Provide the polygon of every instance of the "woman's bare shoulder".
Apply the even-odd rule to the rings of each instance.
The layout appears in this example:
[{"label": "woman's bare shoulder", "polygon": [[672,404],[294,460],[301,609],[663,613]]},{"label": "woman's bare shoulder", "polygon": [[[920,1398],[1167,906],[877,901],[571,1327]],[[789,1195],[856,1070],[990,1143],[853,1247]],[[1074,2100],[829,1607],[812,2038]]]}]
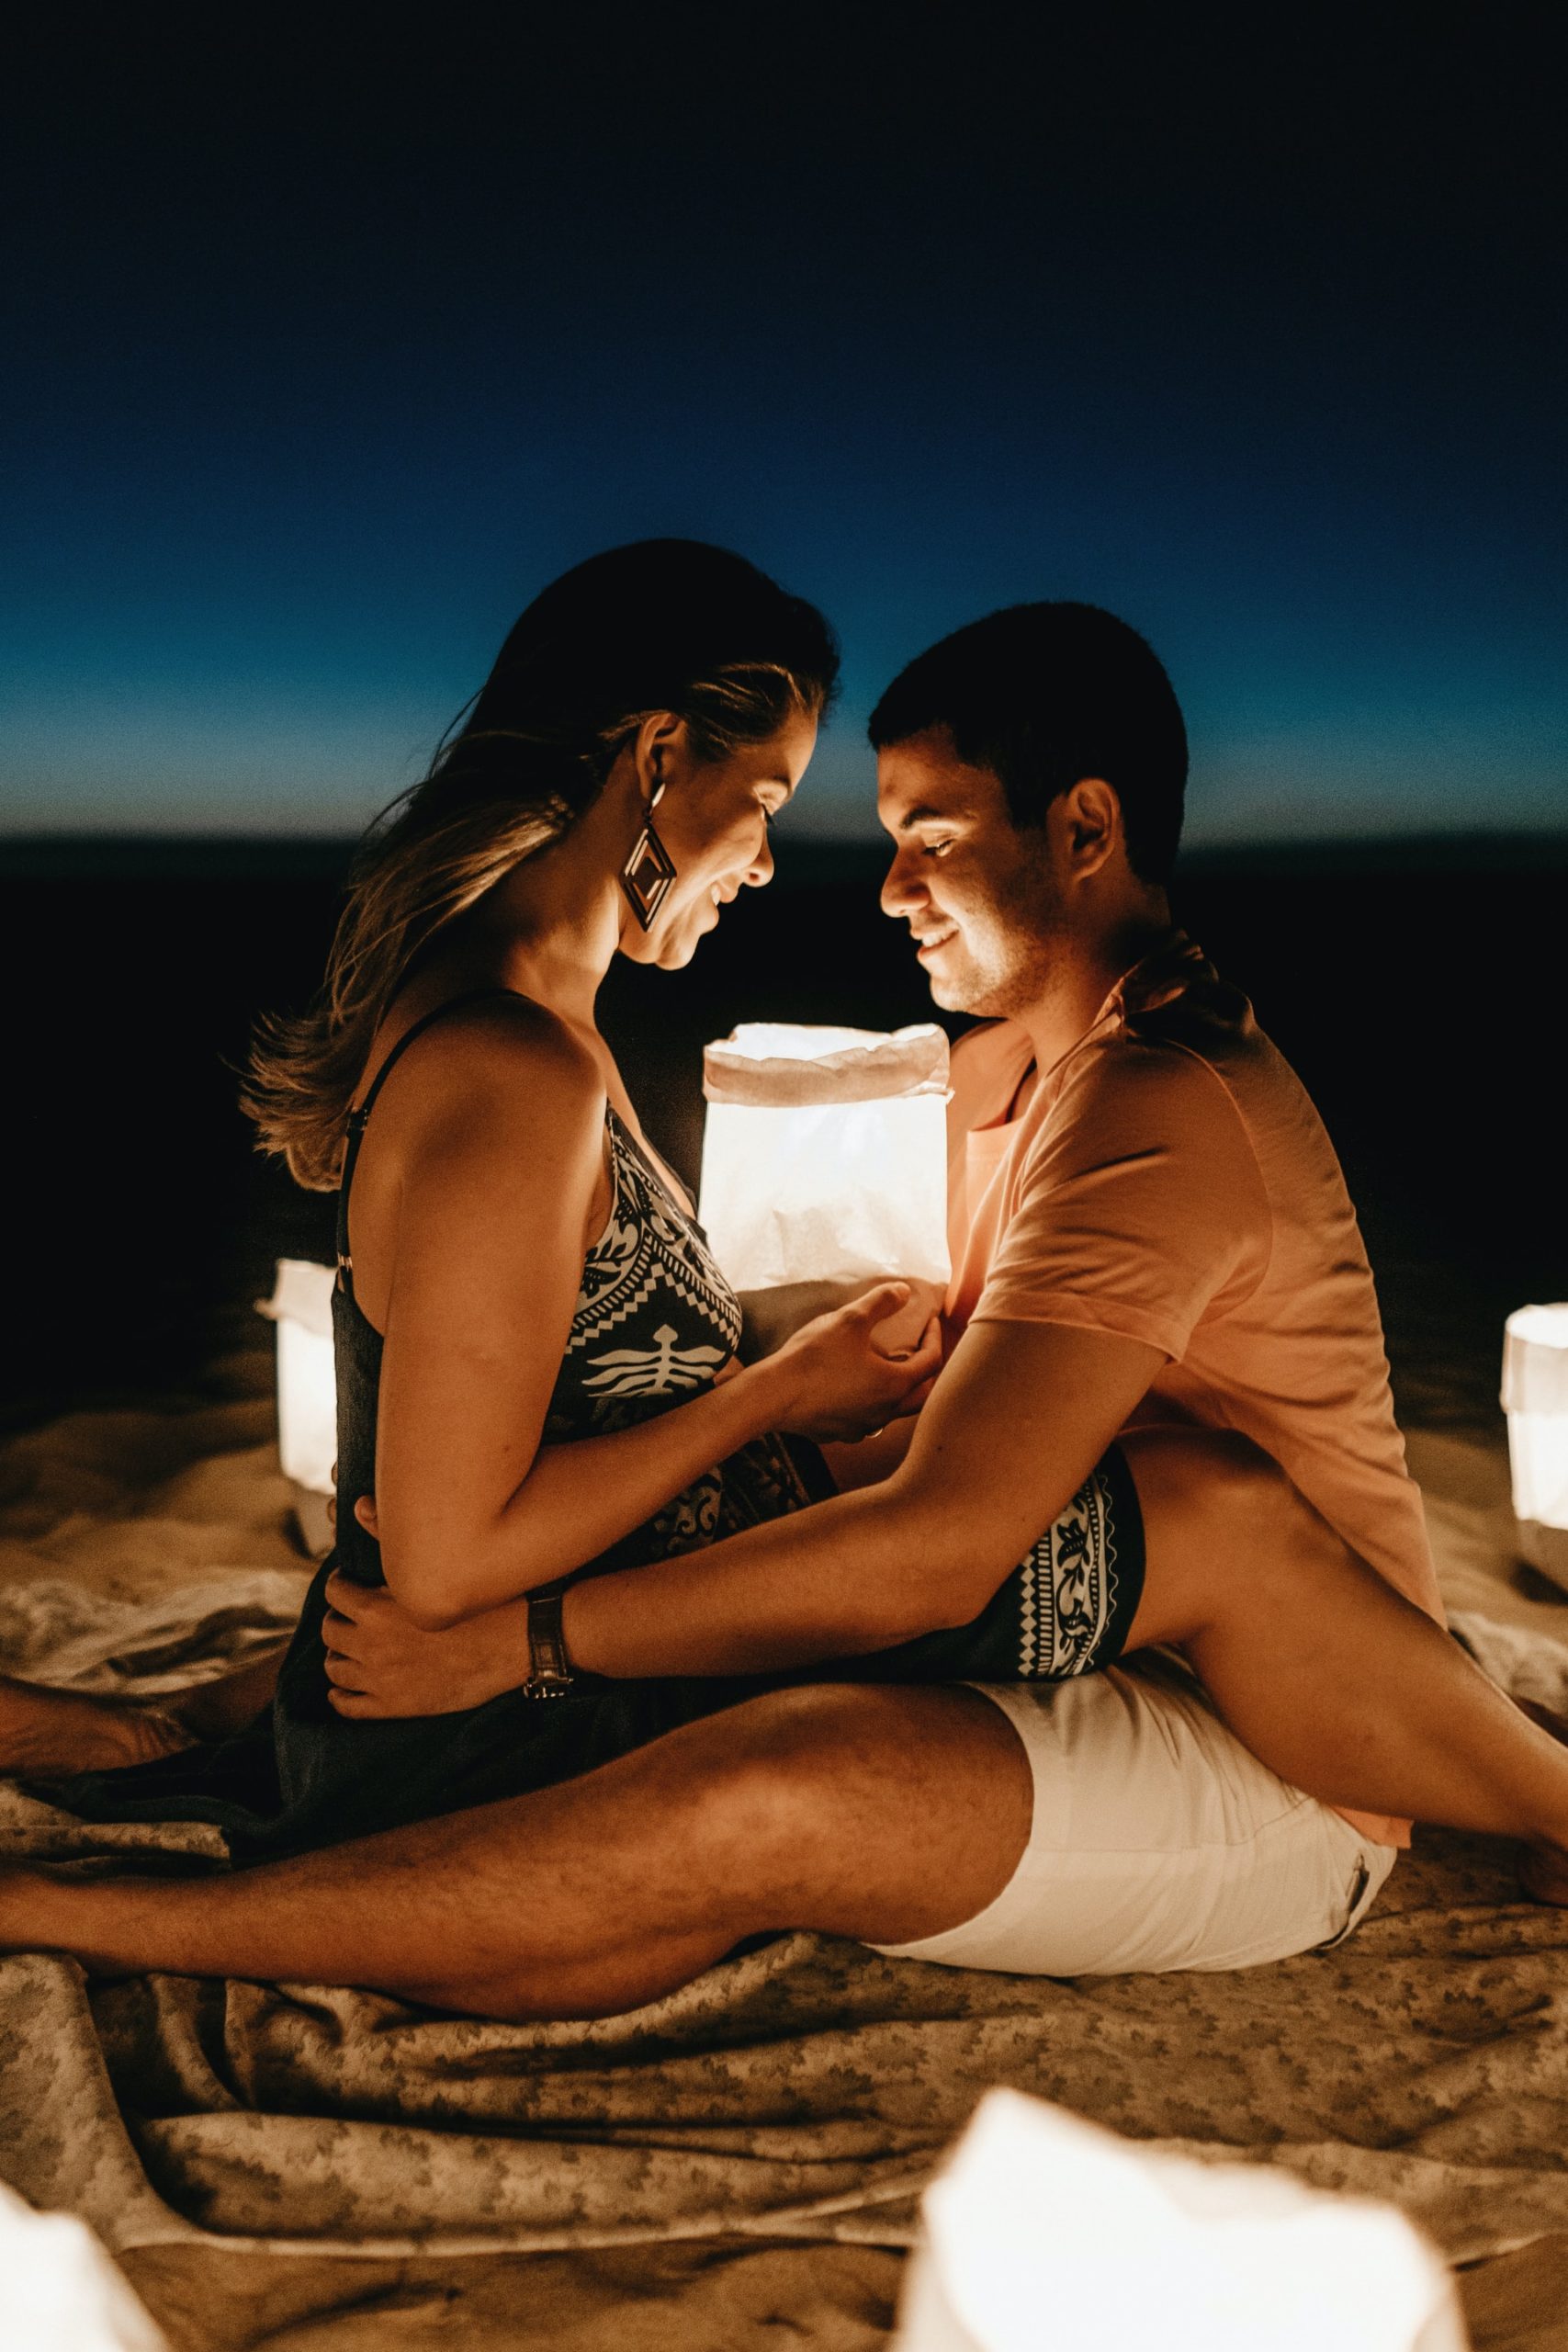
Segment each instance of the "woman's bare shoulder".
[{"label": "woman's bare shoulder", "polygon": [[603,1119],[606,1092],[605,1072],[588,1041],[561,1016],[530,998],[500,990],[455,1009],[412,1043],[405,1057],[409,1069],[400,1093],[398,1124],[418,1128],[433,1118],[451,1136],[455,1127],[471,1132],[548,1114],[554,1122],[592,1124]]}]

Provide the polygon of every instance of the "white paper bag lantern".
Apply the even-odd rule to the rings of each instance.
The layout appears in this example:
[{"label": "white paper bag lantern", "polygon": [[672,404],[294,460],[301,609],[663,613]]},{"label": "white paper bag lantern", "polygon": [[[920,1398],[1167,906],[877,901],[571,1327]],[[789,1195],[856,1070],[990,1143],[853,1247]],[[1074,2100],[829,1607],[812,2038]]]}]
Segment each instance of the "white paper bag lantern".
[{"label": "white paper bag lantern", "polygon": [[699,1213],[717,1262],[745,1303],[754,1337],[769,1346],[812,1315],[892,1274],[928,1287],[932,1304],[948,1283],[945,1105],[948,1096],[948,1040],[935,1024],[918,1024],[891,1034],[781,1023],[748,1023],[705,1050],[704,1091],[707,1100]]},{"label": "white paper bag lantern", "polygon": [[1502,1403],[1507,1418],[1514,1510],[1519,1524],[1519,1550],[1527,1561],[1556,1582],[1568,1589],[1568,1304],[1524,1306],[1508,1317],[1505,1329]]},{"label": "white paper bag lantern", "polygon": [[1393,2208],[1314,2192],[1276,2168],[1229,2164],[1212,2166],[1135,2144],[1043,2102],[997,2089],[981,2103],[949,2166],[922,2199],[926,2240],[908,2271],[892,2352],[1463,2352],[1466,2338],[1445,2267],[1411,2225]]},{"label": "white paper bag lantern", "polygon": [[83,2222],[64,2214],[39,2214],[10,2191],[0,2187],[0,2344],[8,2352],[169,2352],[165,2339],[96,2238]]},{"label": "white paper bag lantern", "polygon": [[273,1295],[257,1307],[276,1322],[279,1450],[283,1471],[297,1488],[296,1511],[308,1550],[324,1553],[332,1540],[325,1503],[333,1492],[333,1472],[337,1452],[335,1374],[331,1308],[335,1269],[309,1261],[278,1260]]}]

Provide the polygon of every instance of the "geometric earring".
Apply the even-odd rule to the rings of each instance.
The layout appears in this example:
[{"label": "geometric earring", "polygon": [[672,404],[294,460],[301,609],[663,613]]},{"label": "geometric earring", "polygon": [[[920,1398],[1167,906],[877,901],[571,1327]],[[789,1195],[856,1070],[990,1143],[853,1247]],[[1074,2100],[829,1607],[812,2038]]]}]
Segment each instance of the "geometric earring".
[{"label": "geometric earring", "polygon": [[654,826],[650,807],[648,819],[620,873],[621,888],[643,932],[649,930],[676,876],[677,869]]}]

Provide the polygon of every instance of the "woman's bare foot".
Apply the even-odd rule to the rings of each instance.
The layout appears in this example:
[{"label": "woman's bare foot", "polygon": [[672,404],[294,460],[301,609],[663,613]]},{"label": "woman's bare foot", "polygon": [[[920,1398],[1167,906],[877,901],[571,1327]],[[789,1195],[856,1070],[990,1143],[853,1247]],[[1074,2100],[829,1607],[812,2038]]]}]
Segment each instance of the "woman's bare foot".
[{"label": "woman's bare foot", "polygon": [[192,1736],[167,1712],[134,1707],[120,1702],[0,1678],[0,1772],[37,1777],[114,1769],[152,1760],[190,1745]]}]

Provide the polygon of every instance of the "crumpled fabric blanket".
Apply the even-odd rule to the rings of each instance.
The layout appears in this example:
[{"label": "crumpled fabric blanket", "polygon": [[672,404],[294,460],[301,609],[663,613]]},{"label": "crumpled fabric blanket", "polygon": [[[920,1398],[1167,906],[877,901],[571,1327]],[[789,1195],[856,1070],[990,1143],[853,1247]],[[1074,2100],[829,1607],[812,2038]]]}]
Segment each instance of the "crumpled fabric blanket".
[{"label": "crumpled fabric blanket", "polygon": [[[1277,2162],[1317,2185],[1392,2199],[1461,2263],[1568,2230],[1568,1917],[1518,1900],[1505,1849],[1483,1840],[1424,1831],[1359,1935],[1338,1951],[1236,1974],[1032,1981],[887,1960],[840,1940],[795,1934],[726,1963],[667,2000],[618,2019],[529,2027],[456,2019],[359,1991],[153,1976],[89,1984],[73,1961],[39,1953],[0,1961],[0,2174],[34,2204],[76,2212],[116,2251],[204,2242],[281,2251],[396,2256],[581,2248],[738,2237],[907,2245],[921,2186],[986,2087],[999,2081],[1057,2100],[1124,2133],[1205,2157]],[[45,1649],[76,1685],[150,1689],[237,1656],[288,1618],[295,1580],[261,1571],[245,1590],[231,1574],[143,1602],[106,1602],[58,1582],[10,1589],[0,1614],[10,1671]],[[6,1788],[0,1797],[0,1849],[76,1861],[163,1851],[221,1861],[218,1833],[198,1827],[86,1826]],[[1568,1707],[1568,1647],[1472,1614],[1459,1629],[1504,1686]]]},{"label": "crumpled fabric blanket", "polygon": [[[460,2021],[351,1990],[143,1977],[92,1984],[58,1955],[0,1960],[0,2176],[36,2204],[77,2212],[118,2255],[182,2345],[253,2344],[299,2321],[317,2340],[466,2342],[732,2346],[790,2321],[824,2349],[880,2343],[920,2186],[989,2084],[1013,2083],[1133,2135],[1213,2158],[1274,2161],[1317,2183],[1393,2199],[1461,2264],[1478,2343],[1554,2346],[1567,2274],[1568,1916],[1517,1902],[1506,1849],[1423,1830],[1359,1934],[1337,1951],[1235,1975],[1049,1982],[941,1970],[799,1935],[730,1962],[669,2000],[623,2019],[529,2028]],[[0,1445],[0,1670],[151,1695],[237,1662],[291,1624],[310,1573],[288,1542],[265,1359],[240,1375],[250,1392],[220,1405],[76,1415]],[[1568,1606],[1522,1599],[1506,1583],[1512,1524],[1497,1445],[1418,1430],[1412,1443],[1450,1601],[1488,1670],[1517,1694],[1568,1705]],[[217,1833],[197,1826],[86,1826],[0,1785],[0,1853],[50,1855],[85,1868],[164,1850],[174,1867],[222,1863]]]}]

